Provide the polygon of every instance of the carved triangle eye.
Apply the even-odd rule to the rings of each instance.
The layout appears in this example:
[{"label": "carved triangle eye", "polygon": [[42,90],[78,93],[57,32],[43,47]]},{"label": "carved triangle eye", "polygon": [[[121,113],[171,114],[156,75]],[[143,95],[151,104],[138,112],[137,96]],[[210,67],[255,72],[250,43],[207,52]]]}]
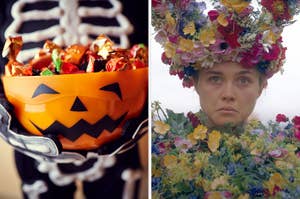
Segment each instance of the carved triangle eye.
[{"label": "carved triangle eye", "polygon": [[115,93],[122,101],[122,94],[118,83],[112,83],[114,84],[110,84],[100,88],[100,90],[102,90],[111,92]]},{"label": "carved triangle eye", "polygon": [[42,94],[59,94],[59,92],[58,92],[44,84],[40,84],[36,89],[33,94],[32,97],[33,98],[38,96]]}]

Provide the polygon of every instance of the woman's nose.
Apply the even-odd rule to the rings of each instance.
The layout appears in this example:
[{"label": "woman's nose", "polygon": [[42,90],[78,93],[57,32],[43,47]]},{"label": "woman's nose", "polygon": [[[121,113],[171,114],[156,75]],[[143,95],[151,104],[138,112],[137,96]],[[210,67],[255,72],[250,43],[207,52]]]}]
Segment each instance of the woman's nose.
[{"label": "woman's nose", "polygon": [[227,101],[234,101],[235,99],[235,93],[233,84],[229,82],[225,83],[227,84],[224,84],[222,92],[222,100]]}]

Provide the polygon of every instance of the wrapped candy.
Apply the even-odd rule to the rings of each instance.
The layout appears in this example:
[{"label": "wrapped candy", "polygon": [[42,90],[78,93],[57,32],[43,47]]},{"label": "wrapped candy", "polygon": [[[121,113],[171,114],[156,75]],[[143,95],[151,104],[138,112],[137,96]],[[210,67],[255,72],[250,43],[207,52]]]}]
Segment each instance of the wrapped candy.
[{"label": "wrapped candy", "polygon": [[21,37],[9,37],[6,41],[2,54],[3,57],[8,57],[9,61],[5,67],[5,74],[8,76],[25,76],[67,74],[98,72],[109,71],[107,72],[126,70],[134,70],[139,68],[148,67],[148,50],[146,46],[142,44],[136,44],[130,49],[113,49],[114,43],[109,38],[102,34],[101,34],[89,45],[85,46],[80,44],[76,44],[63,48],[51,41],[47,40],[41,50],[26,64],[18,62],[16,58],[22,47],[23,43]]}]

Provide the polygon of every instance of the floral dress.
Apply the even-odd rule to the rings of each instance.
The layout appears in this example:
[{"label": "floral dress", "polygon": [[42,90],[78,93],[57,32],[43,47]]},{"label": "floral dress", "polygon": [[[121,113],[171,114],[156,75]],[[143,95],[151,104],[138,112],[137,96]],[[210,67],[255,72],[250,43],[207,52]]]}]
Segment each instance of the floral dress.
[{"label": "floral dress", "polygon": [[152,198],[205,198],[209,199],[224,198],[236,198],[240,199],[255,198],[300,198],[300,155],[299,151],[300,143],[299,135],[300,131],[300,116],[295,116],[291,121],[284,115],[278,114],[275,121],[271,121],[266,125],[257,120],[251,120],[247,124],[234,128],[229,125],[217,129],[209,128],[205,125],[207,120],[204,113],[201,111],[195,114],[190,112],[186,115],[182,113],[175,113],[168,109],[165,114],[159,105],[154,108],[153,115],[152,150]]}]

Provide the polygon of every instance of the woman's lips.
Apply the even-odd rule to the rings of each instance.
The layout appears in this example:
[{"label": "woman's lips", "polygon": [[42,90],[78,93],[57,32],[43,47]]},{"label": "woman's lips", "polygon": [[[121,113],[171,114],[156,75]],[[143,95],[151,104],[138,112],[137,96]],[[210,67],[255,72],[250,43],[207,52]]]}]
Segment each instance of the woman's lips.
[{"label": "woman's lips", "polygon": [[224,107],[217,109],[218,112],[229,113],[235,113],[239,112],[235,109],[231,107]]}]

